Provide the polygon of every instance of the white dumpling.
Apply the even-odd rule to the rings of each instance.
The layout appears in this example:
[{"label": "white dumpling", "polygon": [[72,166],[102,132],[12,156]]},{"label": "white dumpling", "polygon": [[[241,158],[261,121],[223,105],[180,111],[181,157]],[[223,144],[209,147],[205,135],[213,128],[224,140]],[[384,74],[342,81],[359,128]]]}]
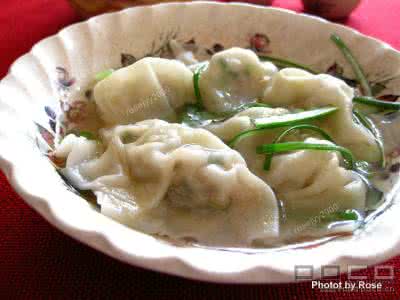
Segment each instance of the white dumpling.
[{"label": "white dumpling", "polygon": [[[252,107],[241,112],[221,123],[210,124],[205,128],[219,137],[227,143],[231,142],[234,137],[243,132],[255,128],[253,119],[258,118],[263,118],[288,114],[290,112],[286,109],[280,108]],[[269,129],[250,136],[244,137],[236,141],[233,148],[240,153],[245,160],[249,169],[256,174],[263,171],[263,166],[265,158],[265,155],[257,154],[256,151],[257,146],[264,144],[272,143],[274,140],[285,128],[278,128],[274,129]],[[294,132],[289,136],[295,140],[302,140],[304,139]]]},{"label": "white dumpling", "polygon": [[57,148],[54,154],[56,157],[66,159],[65,168],[60,171],[69,181],[73,186],[81,190],[85,190],[98,188],[102,188],[110,182],[115,186],[118,180],[120,185],[126,185],[127,180],[124,176],[123,168],[118,163],[118,150],[114,147],[110,147],[104,152],[103,146],[95,141],[69,134],[65,137]]},{"label": "white dumpling", "polygon": [[95,141],[87,139],[83,137],[79,137],[73,134],[69,134],[64,138],[62,142],[57,148],[55,152],[55,155],[60,158],[69,158],[66,162],[66,167],[71,167],[79,164],[83,162],[95,158],[99,150],[99,145]]},{"label": "white dumpling", "polygon": [[201,74],[199,82],[200,91],[205,108],[209,111],[214,112],[221,112],[230,111],[245,103],[255,101],[262,98],[264,90],[270,78],[278,69],[271,63],[262,63],[254,52],[250,50],[238,48],[232,48],[213,55],[207,67]]},{"label": "white dumpling", "polygon": [[159,58],[153,58],[150,57],[142,59],[130,66],[117,70],[108,77],[96,84],[94,91],[94,98],[101,118],[109,125],[126,124],[154,118],[170,120],[174,120],[176,116],[175,110],[186,104],[194,102],[194,91],[192,81],[192,72],[182,63],[178,61]]},{"label": "white dumpling", "polygon": [[279,215],[277,203],[273,192],[269,186],[250,172],[240,154],[226,146],[220,139],[204,129],[195,129],[176,124],[171,124],[158,120],[147,120],[134,125],[118,126],[101,132],[102,138],[106,151],[97,158],[89,160],[85,159],[76,164],[68,164],[68,168],[63,170],[64,175],[81,189],[90,189],[94,191],[103,213],[127,225],[148,233],[166,235],[175,238],[191,238],[205,244],[220,245],[249,245],[256,240],[267,243],[277,238],[279,229]]},{"label": "white dumpling", "polygon": [[352,99],[354,95],[354,91],[343,81],[327,74],[314,75],[303,70],[292,68],[286,68],[275,74],[265,92],[263,101],[274,106],[281,107],[303,108],[308,109],[325,106],[334,106],[340,108],[336,113],[320,122],[320,126],[326,130],[334,139],[336,143],[350,149],[355,154],[357,158],[371,162],[379,161],[380,157],[380,153],[373,136],[367,129],[353,122],[352,115]]},{"label": "white dumpling", "polygon": [[[235,144],[235,148],[245,159],[249,169],[256,175],[272,187],[278,199],[282,201],[289,219],[297,218],[303,216],[317,215],[323,210],[333,206],[336,210],[357,209],[363,209],[365,204],[366,188],[361,179],[351,171],[347,170],[340,166],[341,159],[337,152],[303,150],[274,156],[269,172],[264,170],[265,155],[257,154],[255,150],[259,145],[271,143],[283,129],[278,128],[264,131],[258,134],[241,139]],[[228,142],[240,132],[254,128],[251,119],[281,115],[289,113],[287,109],[277,108],[250,108],[221,123],[210,125],[206,128]],[[313,138],[306,138],[300,133],[293,132],[288,139],[293,140],[320,143],[330,143],[330,142]]]},{"label": "white dumpling", "polygon": [[174,110],[178,109],[186,104],[195,102],[193,82],[193,72],[181,62],[176,60],[158,58],[152,57],[154,58],[144,58],[152,67],[162,87],[166,94],[170,104]]},{"label": "white dumpling", "polygon": [[[318,216],[323,211],[333,206],[337,211],[343,211],[347,209],[356,209],[363,210],[365,206],[367,188],[359,176],[349,170],[347,170],[340,166],[341,157],[338,153],[330,151],[302,150],[285,154],[277,155],[273,156],[271,167],[269,171],[259,169],[256,174],[267,182],[272,187],[276,194],[278,199],[283,202],[288,217],[311,216],[309,215]],[[329,141],[320,140],[312,138],[307,138],[305,142],[314,143],[323,143],[330,144]]]}]

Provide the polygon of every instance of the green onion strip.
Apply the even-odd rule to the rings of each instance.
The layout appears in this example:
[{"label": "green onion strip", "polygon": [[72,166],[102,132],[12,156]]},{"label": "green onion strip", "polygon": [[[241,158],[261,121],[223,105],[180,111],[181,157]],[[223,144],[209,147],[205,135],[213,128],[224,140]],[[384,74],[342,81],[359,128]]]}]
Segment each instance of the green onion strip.
[{"label": "green onion strip", "polygon": [[258,118],[254,120],[256,128],[241,132],[232,139],[228,144],[232,149],[238,141],[243,138],[248,137],[268,129],[292,126],[305,123],[313,120],[322,118],[331,114],[337,111],[337,107],[324,107],[326,108],[321,108],[302,112],[262,118]]},{"label": "green onion strip", "polygon": [[203,108],[203,102],[200,90],[199,84],[200,76],[202,72],[207,67],[208,63],[203,63],[205,64],[201,64],[194,72],[193,77],[193,83],[195,96],[197,101],[197,105],[198,107]]},{"label": "green onion strip", "polygon": [[302,69],[309,72],[313,74],[317,74],[319,73],[315,71],[309,67],[301,64],[297,63],[284,59],[273,57],[272,56],[260,55],[259,58],[263,61],[268,61],[273,63],[279,67],[284,68],[290,67]]},{"label": "green onion strip", "polygon": [[331,39],[336,45],[342,53],[345,58],[351,66],[354,73],[357,79],[361,86],[363,93],[367,96],[372,96],[372,91],[369,83],[361,66],[354,56],[351,51],[344,42],[338,35],[332,33],[331,38]]},{"label": "green onion strip", "polygon": [[[334,142],[330,135],[320,128],[316,126],[307,124],[300,124],[302,125],[297,125],[289,128],[281,133],[272,143],[274,144],[279,143],[288,135],[293,131],[296,130],[300,130],[304,129],[313,131],[317,133],[323,137],[326,140],[330,141],[334,143]],[[264,164],[264,170],[269,170],[270,168],[273,156],[273,153],[267,153],[266,156]]]},{"label": "green onion strip", "polygon": [[114,71],[113,69],[109,69],[105,70],[96,74],[95,76],[95,80],[98,81],[100,81],[110,76]]},{"label": "green onion strip", "polygon": [[257,147],[255,151],[259,154],[278,153],[293,151],[302,150],[330,151],[336,151],[340,153],[344,159],[347,165],[348,169],[354,169],[354,158],[352,153],[347,149],[343,147],[336,145],[322,144],[303,142],[284,142],[286,143],[266,144]]},{"label": "green onion strip", "polygon": [[384,150],[384,146],[382,140],[381,134],[380,133],[373,122],[367,117],[359,111],[355,109],[353,111],[353,115],[358,121],[358,122],[366,128],[374,135],[376,143],[379,149],[381,158],[380,159],[380,167],[384,168],[386,164],[386,162]]}]

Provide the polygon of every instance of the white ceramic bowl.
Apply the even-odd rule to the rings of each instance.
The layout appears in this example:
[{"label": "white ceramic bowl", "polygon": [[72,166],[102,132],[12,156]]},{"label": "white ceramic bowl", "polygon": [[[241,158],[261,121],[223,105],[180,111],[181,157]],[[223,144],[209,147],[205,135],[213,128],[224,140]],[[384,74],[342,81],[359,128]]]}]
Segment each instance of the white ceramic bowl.
[{"label": "white ceramic bowl", "polygon": [[[59,113],[59,102],[71,99],[85,99],[83,87],[93,78],[93,74],[106,68],[120,66],[121,53],[128,53],[138,58],[150,53],[157,55],[161,46],[170,38],[174,37],[196,50],[198,54],[208,55],[221,49],[233,46],[250,47],[260,52],[293,59],[308,65],[322,72],[343,69],[344,76],[352,77],[352,72],[340,53],[328,38],[335,31],[345,40],[359,59],[371,81],[384,83],[383,94],[400,94],[400,79],[386,80],[400,74],[400,54],[384,43],[362,35],[348,28],[330,23],[318,18],[293,13],[282,9],[264,8],[242,4],[226,4],[206,2],[168,4],[128,9],[118,13],[106,14],[66,28],[56,35],[46,39],[34,46],[31,52],[18,59],[0,85],[0,165],[15,189],[30,205],[52,224],[67,234],[113,257],[134,265],[191,278],[219,282],[246,283],[289,282],[295,280],[295,265],[313,265],[314,278],[321,276],[321,268],[325,265],[338,265],[341,272],[346,272],[349,265],[360,268],[383,261],[399,253],[400,247],[400,232],[397,228],[400,211],[399,199],[395,199],[391,207],[352,237],[336,239],[313,247],[292,249],[270,250],[252,254],[239,252],[174,245],[128,228],[98,213],[82,198],[72,192],[58,175],[43,152],[47,150],[47,143],[52,143],[53,118]],[[65,107],[71,122],[78,121],[81,116],[80,107]],[[297,275],[307,275],[307,269],[300,269]],[[133,59],[128,54],[123,59]]]}]

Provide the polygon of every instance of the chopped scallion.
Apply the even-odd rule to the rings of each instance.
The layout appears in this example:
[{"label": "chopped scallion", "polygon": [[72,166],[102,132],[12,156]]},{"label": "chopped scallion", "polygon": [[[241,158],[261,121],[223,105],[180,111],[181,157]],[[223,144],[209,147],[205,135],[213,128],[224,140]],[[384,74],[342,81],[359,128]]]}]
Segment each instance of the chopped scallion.
[{"label": "chopped scallion", "polygon": [[96,74],[95,77],[96,81],[100,81],[110,76],[114,71],[113,69],[109,69],[104,71],[103,71]]},{"label": "chopped scallion", "polygon": [[193,81],[194,91],[197,103],[198,106],[202,108],[203,107],[203,103],[200,90],[199,84],[200,76],[202,72],[206,68],[208,64],[207,63],[200,65],[194,72],[193,77]]},{"label": "chopped scallion", "polygon": [[356,221],[360,219],[360,217],[358,213],[354,210],[349,210],[351,209],[343,211],[339,211],[326,215],[322,216],[322,218],[321,219],[326,222],[343,221]]},{"label": "chopped scallion", "polygon": [[79,137],[84,137],[89,140],[96,140],[96,138],[92,132],[86,131],[80,131],[75,135],[81,136]]},{"label": "chopped scallion", "polygon": [[371,87],[360,64],[358,62],[354,56],[351,51],[344,42],[338,35],[334,34],[332,34],[331,39],[336,45],[342,53],[345,58],[351,66],[352,69],[357,79],[361,86],[363,93],[367,96],[372,96],[372,92]]},{"label": "chopped scallion", "polygon": [[264,118],[259,118],[254,120],[256,128],[241,132],[232,139],[228,144],[232,149],[238,141],[243,138],[251,136],[261,132],[267,129],[277,128],[291,126],[302,124],[315,119],[321,118],[334,112],[338,109],[334,107],[326,107],[328,108],[323,108],[295,113],[277,116],[273,116]]}]

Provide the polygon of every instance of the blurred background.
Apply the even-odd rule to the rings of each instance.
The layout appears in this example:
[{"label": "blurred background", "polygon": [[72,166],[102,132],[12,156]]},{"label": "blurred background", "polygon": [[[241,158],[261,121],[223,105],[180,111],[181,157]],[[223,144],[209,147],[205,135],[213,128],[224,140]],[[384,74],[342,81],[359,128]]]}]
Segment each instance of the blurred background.
[{"label": "blurred background", "polygon": [[[77,11],[82,18],[86,18],[95,15],[106,12],[116,11],[127,7],[141,5],[147,5],[165,2],[172,2],[165,0],[69,0],[71,4]],[[346,18],[357,6],[361,0],[297,0],[303,2],[304,8],[306,12],[314,14],[331,19],[337,19]],[[262,5],[269,5],[273,4],[274,0],[248,0],[246,1],[240,1],[253,4]],[[186,2],[183,0],[176,0],[173,2]],[[224,2],[231,2],[229,1],[221,1]]]}]

